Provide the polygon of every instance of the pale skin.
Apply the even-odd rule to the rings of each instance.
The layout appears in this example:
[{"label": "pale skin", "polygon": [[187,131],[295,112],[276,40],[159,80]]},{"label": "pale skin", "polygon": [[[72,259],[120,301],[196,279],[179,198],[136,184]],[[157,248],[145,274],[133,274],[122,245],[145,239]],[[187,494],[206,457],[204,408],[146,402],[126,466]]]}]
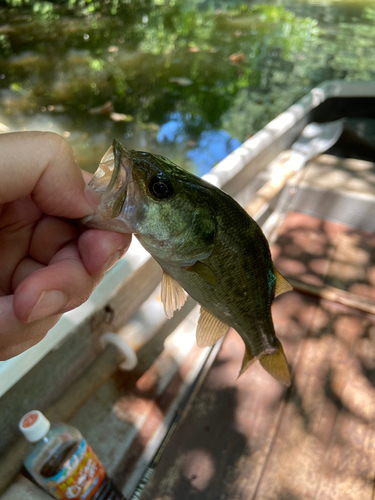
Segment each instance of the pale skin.
[{"label": "pale skin", "polygon": [[18,132],[0,135],[0,344],[0,361],[14,357],[39,342],[57,322],[63,313],[75,308],[87,300],[104,275],[127,250],[132,236],[98,229],[84,229],[77,224],[76,220],[94,213],[95,197],[86,184],[90,176],[80,170],[68,141],[58,135],[48,132]]}]

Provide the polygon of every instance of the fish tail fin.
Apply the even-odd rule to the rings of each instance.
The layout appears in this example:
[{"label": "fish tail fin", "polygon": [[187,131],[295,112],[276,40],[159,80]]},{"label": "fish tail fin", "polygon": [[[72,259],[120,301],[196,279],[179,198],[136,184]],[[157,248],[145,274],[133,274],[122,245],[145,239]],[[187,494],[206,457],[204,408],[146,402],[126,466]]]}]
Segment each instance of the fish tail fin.
[{"label": "fish tail fin", "polygon": [[282,345],[278,339],[276,339],[278,347],[277,352],[269,354],[260,355],[259,360],[264,369],[268,372],[277,380],[284,385],[289,386],[291,382],[290,372],[289,369]]},{"label": "fish tail fin", "polygon": [[253,356],[250,351],[246,348],[240,372],[238,376],[239,377],[258,359],[265,370],[273,376],[277,380],[284,385],[289,386],[291,382],[291,379],[288,364],[280,341],[276,338],[277,346],[277,350],[276,352],[261,354],[257,356]]},{"label": "fish tail fin", "polygon": [[258,359],[258,357],[253,356],[250,351],[246,348],[240,372],[239,373],[238,378]]}]

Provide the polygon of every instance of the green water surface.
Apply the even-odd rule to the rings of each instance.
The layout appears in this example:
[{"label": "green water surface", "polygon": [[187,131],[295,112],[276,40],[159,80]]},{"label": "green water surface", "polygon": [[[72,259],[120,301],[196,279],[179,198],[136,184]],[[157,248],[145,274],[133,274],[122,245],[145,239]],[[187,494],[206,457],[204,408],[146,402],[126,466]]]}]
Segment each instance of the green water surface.
[{"label": "green water surface", "polygon": [[82,167],[94,171],[100,158],[115,136],[129,147],[163,154],[182,166],[201,175],[232,150],[319,83],[327,79],[373,80],[375,70],[375,1],[278,0],[261,2],[178,0],[100,0],[35,1],[9,0],[0,5],[0,132],[19,130],[52,130],[65,136],[71,143]]}]

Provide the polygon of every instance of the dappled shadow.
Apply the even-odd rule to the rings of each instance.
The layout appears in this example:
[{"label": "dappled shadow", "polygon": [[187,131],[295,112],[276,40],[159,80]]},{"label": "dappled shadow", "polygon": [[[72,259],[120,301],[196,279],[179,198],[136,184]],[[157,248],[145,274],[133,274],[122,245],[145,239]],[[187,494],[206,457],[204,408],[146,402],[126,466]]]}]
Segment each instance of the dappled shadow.
[{"label": "dappled shadow", "polygon": [[318,218],[295,212],[289,213],[277,242],[272,247],[273,258],[278,269],[287,277],[292,277],[306,283],[321,286],[330,286],[351,292],[362,297],[375,299],[375,234],[350,228],[341,224],[329,221],[325,221]]},{"label": "dappled shadow", "polygon": [[[295,291],[281,296],[275,300],[272,310],[276,333],[282,342],[292,373],[292,387],[286,390],[256,363],[240,379],[236,379],[243,354],[243,342],[236,332],[231,330],[207,376],[182,414],[181,421],[156,465],[140,496],[141,500],[227,499],[282,500],[327,499],[331,493],[343,498],[371,500],[375,468],[375,319],[372,315],[311,295]],[[273,249],[276,265],[284,274],[318,286],[332,286],[348,290],[359,284],[363,287],[352,292],[371,298],[374,284],[371,277],[374,264],[374,238],[369,233],[353,230],[338,224],[290,213]],[[138,419],[148,413],[149,425],[156,422],[160,426],[172,397],[187,373],[181,364],[170,384],[160,391],[160,382],[150,367],[147,376],[135,383],[134,394],[143,403],[138,408]],[[144,449],[148,442],[141,427],[131,452]],[[118,469],[117,479],[124,478],[133,471],[127,467]]]},{"label": "dappled shadow", "polygon": [[314,187],[342,192],[373,195],[375,194],[375,158],[375,145],[374,147],[374,154],[371,161],[367,161],[356,159],[345,158],[324,154],[313,160],[309,165],[303,178],[302,185],[308,185]]},{"label": "dappled shadow", "polygon": [[[182,421],[169,442],[140,498],[169,500],[198,499],[283,499],[327,498],[326,491],[342,491],[342,498],[370,498],[366,492],[370,491],[374,471],[375,428],[373,424],[375,413],[375,369],[375,348],[370,349],[375,325],[374,318],[346,307],[293,291],[277,299],[273,307],[275,328],[282,342],[293,373],[293,385],[288,391],[275,381],[257,364],[236,381],[238,367],[243,354],[243,342],[234,331],[230,332],[217,358],[199,390],[183,414]],[[158,419],[158,411],[162,411],[167,395],[154,394],[154,419]],[[149,401],[153,399],[152,386],[139,387],[139,396]],[[352,492],[354,485],[359,494],[345,497],[344,490]],[[142,446],[141,432],[136,445]],[[367,369],[363,371],[363,358]]]},{"label": "dappled shadow", "polygon": [[[292,389],[289,393],[273,449],[266,466],[256,498],[285,498],[284,489],[291,493],[290,498],[311,498],[323,500],[333,494],[338,498],[372,498],[375,469],[374,465],[375,427],[375,320],[374,316],[313,296],[295,292],[278,298],[273,308],[276,331],[283,339],[288,358],[294,367]],[[287,277],[314,284],[319,293],[319,287],[330,286],[346,290],[368,299],[374,299],[374,235],[302,214],[290,213],[273,248],[276,266]],[[296,332],[300,342],[291,359],[288,330]],[[278,484],[276,477],[283,478]]]},{"label": "dappled shadow", "polygon": [[[243,456],[251,453],[251,446],[246,439],[235,427],[235,416],[237,404],[236,397],[236,389],[228,388],[217,392],[203,390],[194,401],[177,432],[173,437],[156,471],[148,490],[155,488],[158,496],[162,497],[173,494],[173,498],[184,499],[193,497],[202,500],[210,498],[214,499],[230,480],[234,479],[235,472],[230,464],[235,464]],[[212,412],[214,406],[217,414],[217,421],[212,421]],[[154,498],[154,492],[149,496],[146,491],[144,498]]]},{"label": "dappled shadow", "polygon": [[[243,480],[243,473],[256,467],[259,477],[262,469],[257,465],[259,452],[265,457],[264,438],[269,433],[268,443],[272,443],[272,434],[271,430],[274,425],[274,418],[280,411],[284,389],[268,375],[262,379],[262,368],[254,366],[250,379],[248,373],[236,380],[243,352],[243,343],[237,333],[231,330],[203,384],[184,413],[182,422],[173,436],[143,493],[141,499],[161,498],[196,499],[237,498],[241,489],[238,482]],[[248,483],[245,489],[255,491],[256,481]]]}]

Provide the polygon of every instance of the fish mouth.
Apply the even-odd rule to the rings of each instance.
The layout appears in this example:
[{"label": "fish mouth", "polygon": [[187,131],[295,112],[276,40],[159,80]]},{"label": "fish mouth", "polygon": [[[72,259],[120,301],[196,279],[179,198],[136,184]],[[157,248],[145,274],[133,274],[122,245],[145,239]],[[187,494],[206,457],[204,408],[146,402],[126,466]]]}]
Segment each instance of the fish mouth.
[{"label": "fish mouth", "polygon": [[93,176],[88,185],[100,198],[100,201],[94,214],[81,219],[82,223],[90,227],[114,230],[118,232],[134,232],[129,228],[123,213],[123,209],[129,193],[133,189],[129,189],[133,183],[132,169],[133,163],[130,152],[125,148],[121,144],[118,140],[114,139],[112,145],[103,156],[96,171]]}]

